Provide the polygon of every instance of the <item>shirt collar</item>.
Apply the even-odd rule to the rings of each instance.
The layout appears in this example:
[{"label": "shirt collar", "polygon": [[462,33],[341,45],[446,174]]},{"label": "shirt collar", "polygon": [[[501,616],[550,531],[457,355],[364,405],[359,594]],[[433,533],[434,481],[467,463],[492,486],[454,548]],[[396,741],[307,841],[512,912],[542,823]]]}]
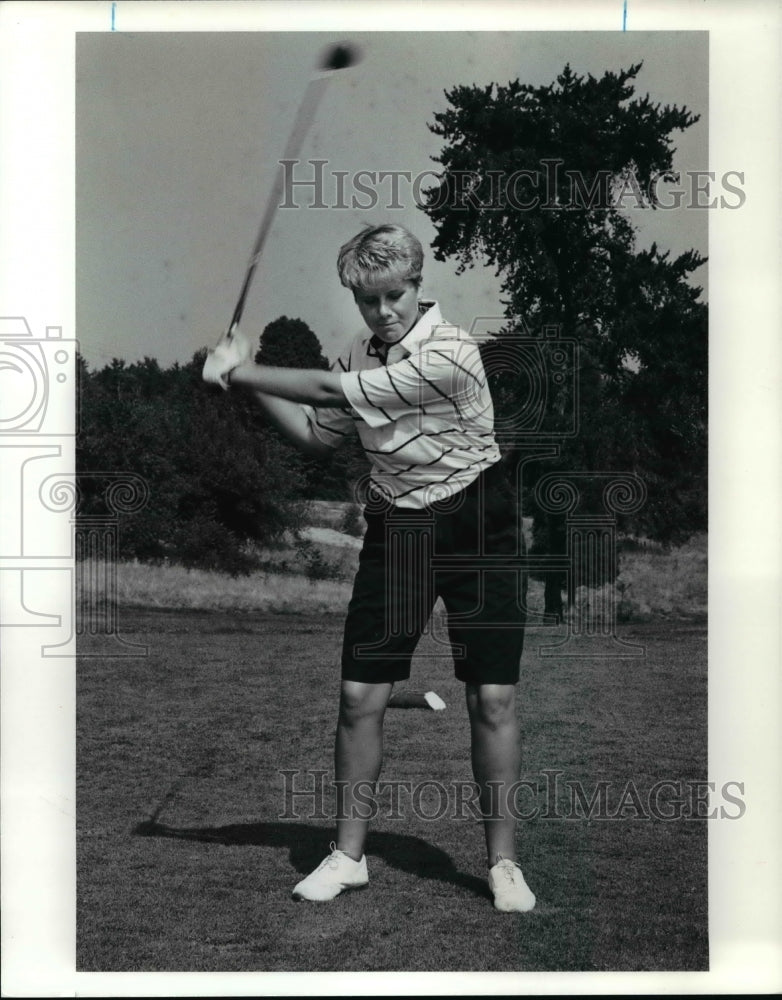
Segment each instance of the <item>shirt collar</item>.
[{"label": "shirt collar", "polygon": [[413,327],[399,340],[390,345],[386,345],[377,335],[371,335],[368,341],[368,353],[372,356],[383,356],[383,349],[387,346],[388,352],[401,350],[406,356],[412,354],[419,343],[431,337],[433,328],[443,323],[439,305],[435,300],[421,299],[420,304],[423,310]]}]

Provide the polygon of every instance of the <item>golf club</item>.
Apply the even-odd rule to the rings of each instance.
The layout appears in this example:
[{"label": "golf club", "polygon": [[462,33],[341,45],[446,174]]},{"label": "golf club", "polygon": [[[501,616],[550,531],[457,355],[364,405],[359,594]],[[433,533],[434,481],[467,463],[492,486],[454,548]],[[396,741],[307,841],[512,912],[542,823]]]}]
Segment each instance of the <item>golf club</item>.
[{"label": "golf club", "polygon": [[[334,71],[344,69],[356,64],[360,57],[358,51],[353,47],[342,44],[332,46],[324,51],[308,83],[301,101],[281,160],[295,159],[306,135],[313,122],[316,111]],[[266,203],[256,239],[251,252],[244,280],[228,331],[230,336],[240,322],[249,289],[283,191],[283,173],[278,170],[275,176],[275,181]]]}]

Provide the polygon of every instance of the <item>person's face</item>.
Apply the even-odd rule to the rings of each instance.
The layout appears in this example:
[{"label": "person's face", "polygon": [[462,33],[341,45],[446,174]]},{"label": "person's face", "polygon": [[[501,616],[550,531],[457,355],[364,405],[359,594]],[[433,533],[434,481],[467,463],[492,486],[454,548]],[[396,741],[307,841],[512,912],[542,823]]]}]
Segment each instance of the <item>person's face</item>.
[{"label": "person's face", "polygon": [[418,319],[418,283],[409,279],[401,279],[390,276],[370,285],[354,290],[354,299],[365,322],[371,331],[386,343],[394,343],[403,337],[412,327]]}]

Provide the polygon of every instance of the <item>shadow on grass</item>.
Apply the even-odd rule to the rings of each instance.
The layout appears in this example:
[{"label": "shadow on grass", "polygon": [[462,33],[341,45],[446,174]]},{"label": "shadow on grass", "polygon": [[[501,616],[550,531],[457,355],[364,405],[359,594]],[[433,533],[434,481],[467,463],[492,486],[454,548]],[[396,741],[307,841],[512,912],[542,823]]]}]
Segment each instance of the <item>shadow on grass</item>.
[{"label": "shadow on grass", "polygon": [[[214,827],[176,827],[161,823],[152,817],[136,825],[132,832],[136,836],[172,838],[221,844],[227,846],[262,846],[288,849],[291,866],[303,874],[307,874],[322,861],[324,854],[324,828],[299,823],[267,822],[232,824]],[[410,874],[458,886],[481,897],[488,897],[489,893],[486,882],[478,877],[458,871],[449,855],[420,838],[408,835],[382,832],[368,834],[366,853],[383,861],[390,866]]]}]

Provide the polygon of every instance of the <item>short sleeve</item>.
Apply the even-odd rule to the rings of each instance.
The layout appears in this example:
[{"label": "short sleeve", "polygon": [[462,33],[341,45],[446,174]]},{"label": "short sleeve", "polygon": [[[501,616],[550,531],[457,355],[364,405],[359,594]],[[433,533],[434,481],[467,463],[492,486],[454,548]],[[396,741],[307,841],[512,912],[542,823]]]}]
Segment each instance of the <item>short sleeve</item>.
[{"label": "short sleeve", "polygon": [[338,447],[346,437],[352,435],[355,429],[355,423],[349,411],[339,408],[316,408],[306,404],[302,405],[315,437],[324,444],[334,448]]},{"label": "short sleeve", "polygon": [[[322,407],[316,408],[307,404],[303,404],[303,409],[306,414],[314,435],[323,443],[331,447],[338,447],[343,440],[355,432],[355,421],[349,410],[345,408]],[[345,373],[349,371],[351,349],[347,348],[331,366],[331,372]]]},{"label": "short sleeve", "polygon": [[479,352],[474,343],[460,340],[439,340],[427,342],[423,349],[408,358],[385,367],[364,371],[342,372],[341,384],[348,401],[362,419],[371,427],[379,427],[411,413],[427,414],[427,408],[437,408],[444,400],[453,405],[458,413],[480,404],[482,394],[485,388],[485,376]]}]

